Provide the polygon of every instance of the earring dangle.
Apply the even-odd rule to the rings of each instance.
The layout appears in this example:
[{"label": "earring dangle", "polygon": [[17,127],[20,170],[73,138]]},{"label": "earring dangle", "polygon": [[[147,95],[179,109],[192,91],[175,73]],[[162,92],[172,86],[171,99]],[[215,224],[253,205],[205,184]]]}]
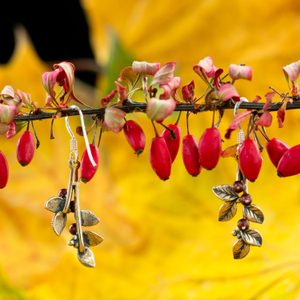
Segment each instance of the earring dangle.
[{"label": "earring dangle", "polygon": [[[213,187],[213,193],[220,199],[224,201],[219,210],[219,221],[229,221],[237,214],[238,203],[243,206],[242,218],[237,223],[237,228],[233,230],[232,234],[237,237],[237,241],[234,244],[232,250],[234,259],[240,259],[245,257],[250,252],[250,246],[256,246],[260,247],[262,244],[262,237],[258,231],[254,229],[250,229],[250,222],[262,224],[264,220],[264,216],[262,210],[257,206],[252,203],[252,198],[248,191],[248,187],[247,180],[241,170],[238,162],[236,179],[231,186],[226,184]],[[239,126],[237,150],[234,158],[239,162],[239,156],[241,152],[241,148],[245,140],[245,136],[242,128]],[[236,115],[240,103],[237,103],[233,113]]]},{"label": "earring dangle", "polygon": [[[69,163],[70,171],[68,187],[67,189],[61,189],[58,196],[51,197],[45,204],[45,208],[53,213],[54,213],[51,224],[54,231],[58,236],[62,233],[67,223],[67,214],[73,214],[75,222],[71,223],[69,227],[69,231],[72,236],[69,242],[69,245],[77,249],[79,261],[85,266],[90,267],[95,267],[95,260],[93,252],[89,247],[99,245],[104,239],[96,233],[92,231],[82,229],[83,226],[86,227],[95,225],[99,223],[98,217],[88,210],[82,210],[80,207],[80,195],[79,191],[80,183],[80,179],[78,175],[80,164],[78,157],[78,152],[77,141],[70,127],[68,118],[66,115],[65,120],[66,129],[71,137],[70,144],[70,152]],[[82,129],[83,129],[85,142],[91,163],[95,165],[89,146],[89,144],[85,128],[83,115],[79,107],[72,105],[70,108],[78,110],[80,116]]]}]

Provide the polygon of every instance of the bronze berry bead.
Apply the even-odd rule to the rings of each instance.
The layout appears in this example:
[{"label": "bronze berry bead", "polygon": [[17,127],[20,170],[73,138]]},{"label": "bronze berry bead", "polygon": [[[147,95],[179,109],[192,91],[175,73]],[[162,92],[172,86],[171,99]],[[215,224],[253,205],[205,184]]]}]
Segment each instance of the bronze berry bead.
[{"label": "bronze berry bead", "polygon": [[241,199],[239,199],[242,204],[246,206],[250,205],[252,202],[252,198],[250,194],[245,193],[239,198]]},{"label": "bronze berry bead", "polygon": [[74,235],[78,232],[77,231],[76,223],[72,223],[74,224],[71,224],[69,228],[69,232],[73,235]]},{"label": "bronze berry bead", "polygon": [[245,187],[244,183],[241,181],[235,181],[232,186],[232,187],[234,191],[234,192],[239,193],[243,192]]},{"label": "bronze berry bead", "polygon": [[62,198],[66,196],[67,194],[67,189],[63,188],[64,189],[61,189],[59,193],[59,197],[63,197]]},{"label": "bronze berry bead", "polygon": [[249,221],[247,219],[243,218],[239,220],[237,224],[237,226],[241,231],[245,231],[245,230],[249,229]]}]

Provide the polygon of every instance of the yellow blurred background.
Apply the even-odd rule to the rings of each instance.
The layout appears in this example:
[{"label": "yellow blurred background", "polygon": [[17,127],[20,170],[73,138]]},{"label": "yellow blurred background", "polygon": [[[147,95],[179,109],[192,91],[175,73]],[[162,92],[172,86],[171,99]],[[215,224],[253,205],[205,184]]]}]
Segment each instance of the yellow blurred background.
[{"label": "yellow blurred background", "polygon": [[[234,220],[224,223],[218,222],[218,209],[222,202],[212,194],[212,185],[231,184],[235,179],[236,166],[233,159],[222,159],[214,171],[203,170],[196,179],[188,175],[184,168],[180,153],[174,163],[170,180],[162,183],[153,172],[149,163],[149,147],[153,132],[148,120],[141,114],[134,114],[133,118],[146,130],[147,144],[144,153],[136,158],[122,134],[105,133],[100,145],[100,166],[95,178],[90,182],[81,186],[82,208],[91,210],[102,219],[94,230],[104,236],[104,242],[94,249],[97,267],[89,270],[78,262],[74,249],[67,246],[69,235],[67,231],[59,238],[54,234],[50,225],[52,215],[44,209],[45,201],[67,185],[69,140],[63,120],[55,121],[55,140],[49,140],[50,121],[35,122],[41,144],[31,164],[24,169],[16,163],[15,152],[18,135],[10,140],[1,139],[1,149],[7,157],[10,165],[10,180],[8,186],[0,192],[0,250],[0,299],[63,299],[144,300],[227,299],[300,299],[300,237],[300,193],[299,176],[279,179],[264,150],[262,171],[257,181],[248,185],[254,202],[266,213],[264,225],[252,224],[263,236],[263,246],[259,248],[252,247],[249,255],[241,261],[233,261],[231,248],[235,239],[231,234],[241,213],[240,209]],[[253,82],[236,82],[240,94],[252,100],[256,95],[264,96],[270,85],[284,93],[287,87],[281,67],[300,58],[300,6],[297,0],[252,1],[190,0],[183,1],[159,0],[124,1],[110,0],[84,0],[83,4],[91,24],[92,40],[98,62],[105,66],[110,59],[111,47],[109,32],[114,32],[125,50],[135,59],[161,63],[177,61],[177,71],[185,84],[194,78],[199,92],[203,86],[191,67],[206,55],[212,56],[216,66],[226,69],[230,63],[244,63],[253,67]],[[10,63],[0,68],[0,87],[8,84],[30,93],[33,99],[43,105],[45,97],[40,75],[47,70],[35,52],[28,37],[23,36]],[[299,144],[300,112],[288,110],[284,129],[278,129],[275,114],[272,127],[268,132],[270,137],[276,136],[290,145]],[[211,112],[191,116],[191,132],[198,138],[210,123]],[[232,117],[232,112],[227,111],[220,127],[223,135]],[[225,146],[235,143],[235,134],[230,141],[226,141]],[[80,139],[80,152],[85,148]],[[182,133],[186,133],[182,118]],[[176,117],[170,117],[167,121],[172,122]],[[99,90],[104,84],[99,81]]]}]

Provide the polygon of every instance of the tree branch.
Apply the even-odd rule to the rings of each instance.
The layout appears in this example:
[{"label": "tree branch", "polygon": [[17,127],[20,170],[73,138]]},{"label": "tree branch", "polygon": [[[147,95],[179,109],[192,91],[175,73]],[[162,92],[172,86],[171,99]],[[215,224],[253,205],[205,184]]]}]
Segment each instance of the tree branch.
[{"label": "tree branch", "polygon": [[[50,119],[54,117],[59,113],[61,117],[68,116],[74,116],[79,114],[77,110],[66,108],[58,111],[46,112],[41,110],[35,113],[31,114],[18,115],[15,117],[15,121],[18,122],[24,121]],[[127,100],[123,105],[115,107],[120,109],[127,113],[140,112],[145,112],[148,104]],[[189,111],[195,113],[203,112],[213,110],[205,104],[177,104],[175,111]],[[259,111],[263,109],[264,103],[250,102],[242,102],[239,107],[239,109],[250,109]],[[85,115],[96,115],[100,118],[103,118],[105,112],[105,108],[93,108],[87,109],[83,108],[81,112]],[[229,109],[233,109],[235,104],[230,101],[213,106],[218,110]],[[287,103],[286,110],[296,109],[300,109],[300,101],[295,101],[292,103]],[[277,111],[281,106],[283,102],[277,102],[270,105],[269,111]]]}]

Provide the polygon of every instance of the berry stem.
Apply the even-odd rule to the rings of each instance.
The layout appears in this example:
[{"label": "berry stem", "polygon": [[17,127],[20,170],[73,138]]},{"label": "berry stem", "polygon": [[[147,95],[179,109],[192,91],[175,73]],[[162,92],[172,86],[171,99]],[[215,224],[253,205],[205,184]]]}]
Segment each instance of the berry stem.
[{"label": "berry stem", "polygon": [[155,133],[155,136],[158,137],[159,135],[153,120],[151,120],[152,125]]},{"label": "berry stem", "polygon": [[177,119],[175,123],[175,125],[178,125],[181,115],[182,112],[180,111],[178,115]]},{"label": "berry stem", "polygon": [[189,125],[189,118],[190,112],[187,112],[186,115],[186,122],[187,134],[190,134]]},{"label": "berry stem", "polygon": [[31,123],[33,131],[36,141],[36,149],[38,149],[40,145],[40,142],[38,138],[37,133],[35,129],[33,121],[31,119]]},{"label": "berry stem", "polygon": [[97,145],[98,147],[99,148],[102,136],[103,128],[101,127],[100,131]]}]

